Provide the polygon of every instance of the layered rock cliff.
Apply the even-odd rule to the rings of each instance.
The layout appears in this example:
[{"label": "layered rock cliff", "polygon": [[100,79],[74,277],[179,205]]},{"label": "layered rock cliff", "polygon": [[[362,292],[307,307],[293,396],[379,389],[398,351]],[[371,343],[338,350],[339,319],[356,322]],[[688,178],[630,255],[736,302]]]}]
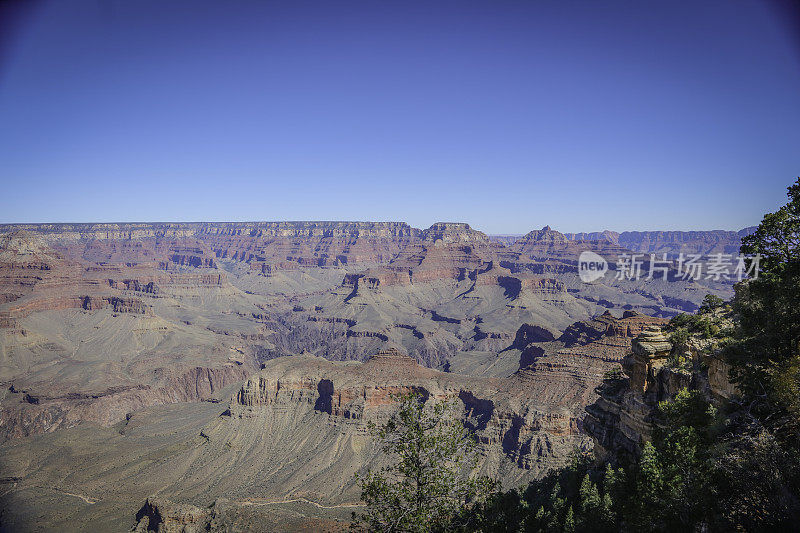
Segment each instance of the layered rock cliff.
[{"label": "layered rock cliff", "polygon": [[[440,372],[420,366],[411,358],[395,350],[386,350],[362,363],[334,363],[316,357],[299,356],[271,360],[258,375],[250,378],[236,395],[227,414],[237,425],[257,423],[270,427],[283,425],[276,418],[286,411],[294,413],[314,412],[326,415],[327,432],[364,435],[368,421],[382,421],[396,409],[395,395],[411,392],[419,393],[433,401],[456,399],[464,424],[478,435],[484,471],[513,484],[537,475],[564,461],[575,446],[584,446],[586,442],[580,432],[578,418],[566,403],[537,397],[528,391],[523,380],[505,381],[493,378],[474,378]],[[223,420],[209,438],[225,438],[229,424]],[[341,487],[349,487],[351,481],[342,477]],[[348,471],[359,467],[354,463],[347,466]],[[335,456],[328,460],[339,461]]]},{"label": "layered rock cliff", "polygon": [[654,431],[659,423],[658,403],[672,398],[683,388],[703,391],[715,403],[723,402],[737,393],[728,376],[728,367],[712,340],[693,339],[687,344],[673,345],[658,326],[649,326],[633,341],[631,353],[623,360],[624,374],[608,376],[597,390],[599,396],[596,402],[586,408],[587,415],[584,421],[584,428],[594,441],[594,450],[598,457],[637,457],[641,452],[644,444],[652,439]]},{"label": "layered rock cliff", "polygon": [[5,394],[0,412],[0,443],[12,439],[56,431],[85,423],[109,426],[116,424],[132,413],[146,407],[170,403],[202,401],[212,399],[226,387],[239,382],[252,372],[252,368],[233,363],[213,368],[195,368],[168,376],[157,386],[145,384],[112,387],[105,390],[88,393],[71,392],[61,395],[53,395],[46,389],[18,389],[12,384]]}]

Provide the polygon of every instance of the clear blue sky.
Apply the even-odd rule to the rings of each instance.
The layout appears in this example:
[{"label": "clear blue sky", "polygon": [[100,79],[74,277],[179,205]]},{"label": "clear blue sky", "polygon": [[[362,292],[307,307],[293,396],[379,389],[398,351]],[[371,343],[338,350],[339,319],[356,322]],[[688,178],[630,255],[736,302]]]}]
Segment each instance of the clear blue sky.
[{"label": "clear blue sky", "polygon": [[563,231],[658,229],[736,229],[759,222],[762,214],[784,203],[785,189],[800,172],[800,41],[791,10],[765,0],[675,1],[588,1],[324,2],[95,0],[39,2],[5,12],[0,54],[0,222],[219,220],[402,220],[423,228],[438,220],[464,221],[488,233],[523,233],[547,224]]}]

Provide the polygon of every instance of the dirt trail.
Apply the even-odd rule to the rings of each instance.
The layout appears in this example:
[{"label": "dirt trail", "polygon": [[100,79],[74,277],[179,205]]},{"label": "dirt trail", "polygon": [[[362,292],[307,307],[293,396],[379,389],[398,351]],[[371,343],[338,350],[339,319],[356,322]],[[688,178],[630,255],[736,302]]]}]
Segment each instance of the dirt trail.
[{"label": "dirt trail", "polygon": [[66,495],[71,496],[82,499],[85,502],[91,506],[99,501],[98,499],[88,497],[80,494],[68,492],[60,489],[54,489]]},{"label": "dirt trail", "polygon": [[327,506],[311,500],[302,497],[298,498],[279,500],[266,500],[255,498],[250,498],[236,502],[242,505],[261,505],[282,504],[302,502],[310,504],[322,509],[349,508],[360,507],[364,507],[364,504],[358,503],[350,503],[338,504]]}]

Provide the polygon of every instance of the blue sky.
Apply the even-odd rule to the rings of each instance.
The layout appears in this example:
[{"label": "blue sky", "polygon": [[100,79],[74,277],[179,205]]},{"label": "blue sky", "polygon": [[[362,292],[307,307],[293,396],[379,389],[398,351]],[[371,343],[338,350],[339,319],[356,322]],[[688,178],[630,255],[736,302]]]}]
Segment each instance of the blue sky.
[{"label": "blue sky", "polygon": [[464,221],[488,233],[522,233],[548,224],[562,231],[669,229],[740,229],[785,202],[785,188],[800,174],[800,43],[788,12],[767,1],[609,1],[307,2],[217,1],[168,2],[138,1],[42,1],[7,19],[0,57],[0,222],[220,220],[402,220],[423,228],[439,220]]}]

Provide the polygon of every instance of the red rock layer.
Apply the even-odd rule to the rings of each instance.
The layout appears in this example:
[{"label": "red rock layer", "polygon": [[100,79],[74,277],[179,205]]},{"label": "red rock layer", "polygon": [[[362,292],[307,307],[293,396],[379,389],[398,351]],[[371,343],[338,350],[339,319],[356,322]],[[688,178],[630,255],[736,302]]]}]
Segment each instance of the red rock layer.
[{"label": "red rock layer", "polygon": [[270,361],[258,375],[250,378],[232,400],[230,416],[247,418],[262,409],[277,406],[301,406],[328,414],[332,418],[355,420],[374,420],[385,416],[395,408],[398,394],[416,392],[427,398],[454,400],[466,426],[476,432],[485,456],[497,456],[509,458],[521,469],[542,469],[565,460],[570,451],[584,440],[579,431],[580,422],[569,409],[533,397],[525,390],[523,381],[474,378],[435,371],[418,365],[413,359],[395,352],[381,353],[362,364],[342,364],[305,356],[284,357]]}]

